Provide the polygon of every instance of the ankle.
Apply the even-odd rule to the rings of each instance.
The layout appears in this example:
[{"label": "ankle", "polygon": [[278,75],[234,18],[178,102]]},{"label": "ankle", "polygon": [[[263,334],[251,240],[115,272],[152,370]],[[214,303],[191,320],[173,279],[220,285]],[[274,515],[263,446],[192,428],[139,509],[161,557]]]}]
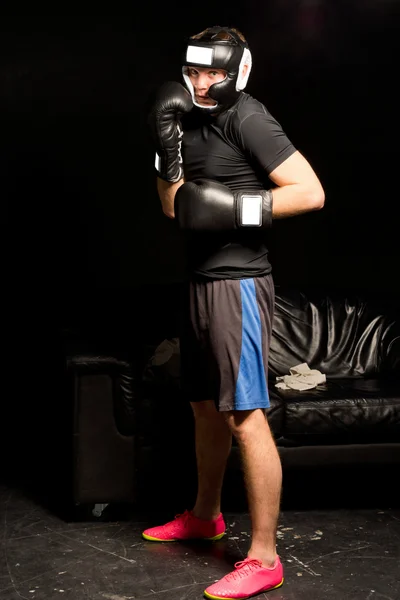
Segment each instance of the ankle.
[{"label": "ankle", "polygon": [[264,548],[265,549],[255,549],[251,548],[248,552],[248,558],[256,559],[261,561],[263,567],[268,568],[272,568],[276,565],[277,555],[276,551],[274,552],[268,551]]},{"label": "ankle", "polygon": [[195,517],[201,520],[210,521],[216,520],[220,515],[221,514],[219,509],[211,509],[200,507],[195,506],[191,512]]}]

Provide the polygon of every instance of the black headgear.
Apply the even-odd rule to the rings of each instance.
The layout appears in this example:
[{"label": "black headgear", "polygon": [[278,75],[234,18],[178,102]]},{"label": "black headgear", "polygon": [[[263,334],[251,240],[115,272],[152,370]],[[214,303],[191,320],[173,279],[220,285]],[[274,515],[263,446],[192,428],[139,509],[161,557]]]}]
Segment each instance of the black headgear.
[{"label": "black headgear", "polygon": [[[221,27],[217,26],[207,29],[201,39],[189,38],[184,50],[182,72],[184,81],[192,96],[194,104],[204,110],[221,112],[230,106],[235,102],[246,85],[251,71],[252,59],[247,43],[243,41],[236,32],[228,27]],[[188,67],[195,67],[223,69],[228,73],[223,81],[211,85],[207,94],[218,104],[208,107],[196,103],[193,86],[188,75]],[[219,39],[218,35],[221,31],[228,34],[227,39]],[[244,78],[242,74],[244,64],[248,64],[248,68]]]}]

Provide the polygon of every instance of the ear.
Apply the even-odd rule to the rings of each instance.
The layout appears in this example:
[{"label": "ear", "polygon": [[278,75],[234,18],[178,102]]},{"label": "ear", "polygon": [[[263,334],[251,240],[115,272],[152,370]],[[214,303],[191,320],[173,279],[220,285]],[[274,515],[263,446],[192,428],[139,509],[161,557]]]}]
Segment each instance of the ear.
[{"label": "ear", "polygon": [[242,70],[242,77],[244,78],[248,70],[249,66],[247,63],[245,63]]}]

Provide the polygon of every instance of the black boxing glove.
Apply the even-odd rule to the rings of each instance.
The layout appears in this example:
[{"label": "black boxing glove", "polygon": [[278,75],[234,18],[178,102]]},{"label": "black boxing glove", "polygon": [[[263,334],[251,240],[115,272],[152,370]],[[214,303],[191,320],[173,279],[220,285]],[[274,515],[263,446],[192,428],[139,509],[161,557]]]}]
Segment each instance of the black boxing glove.
[{"label": "black boxing glove", "polygon": [[156,97],[149,112],[148,121],[156,151],[156,161],[155,166],[159,177],[164,180],[170,182],[175,182],[179,180],[183,177],[183,172],[181,150],[181,139],[183,135],[180,120],[181,115],[190,111],[193,107],[193,102],[190,94],[183,85],[178,82],[170,81],[163,84],[156,93]]},{"label": "black boxing glove", "polygon": [[175,214],[179,227],[184,230],[216,232],[221,231],[228,231],[243,228],[270,228],[272,224],[272,207],[273,197],[271,191],[261,190],[249,190],[231,191],[227,186],[215,181],[204,179],[184,183],[177,191],[175,195]]}]

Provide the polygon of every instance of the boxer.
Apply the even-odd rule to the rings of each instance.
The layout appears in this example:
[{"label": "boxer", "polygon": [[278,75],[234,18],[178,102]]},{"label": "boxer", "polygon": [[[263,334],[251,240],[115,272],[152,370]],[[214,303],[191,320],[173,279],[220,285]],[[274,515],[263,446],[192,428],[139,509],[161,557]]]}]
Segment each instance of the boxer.
[{"label": "boxer", "polygon": [[[198,487],[195,505],[170,522],[143,531],[144,539],[155,542],[171,542],[196,539],[218,540],[225,534],[226,526],[221,510],[221,489],[233,435],[237,441],[242,461],[252,528],[251,542],[245,559],[236,564],[234,570],[205,590],[204,595],[210,599],[247,598],[281,586],[284,580],[283,567],[276,550],[276,533],[280,507],[282,472],[279,456],[269,425],[268,361],[274,306],[274,283],[268,253],[268,239],[274,220],[321,209],[325,200],[324,190],[314,170],[264,104],[245,92],[252,67],[252,56],[244,35],[237,29],[215,25],[185,40],[182,56],[182,81],[163,83],[149,113],[149,124],[156,153],[157,188],[165,215],[176,220],[185,238],[188,276],[180,341],[182,390],[194,409]],[[180,468],[176,462],[171,468]]]}]

